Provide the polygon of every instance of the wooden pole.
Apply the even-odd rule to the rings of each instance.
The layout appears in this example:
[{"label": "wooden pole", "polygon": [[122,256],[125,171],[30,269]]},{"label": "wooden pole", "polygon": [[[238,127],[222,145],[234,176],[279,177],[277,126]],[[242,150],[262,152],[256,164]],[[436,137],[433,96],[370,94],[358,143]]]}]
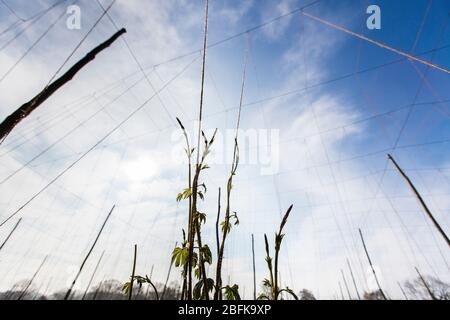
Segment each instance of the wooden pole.
[{"label": "wooden pole", "polygon": [[383,296],[384,300],[387,300],[387,298],[383,290],[382,289],[377,276],[371,260],[362,234],[361,229],[358,229],[364,249],[370,265],[372,271],[377,285],[382,296]]},{"label": "wooden pole", "polygon": [[128,300],[131,300],[132,298],[133,285],[134,283],[135,273],[137,257],[137,246],[135,243],[134,248],[134,255],[132,271],[130,283],[130,287],[129,291]]},{"label": "wooden pole", "polygon": [[101,287],[106,278],[107,277],[104,277],[97,286],[97,287],[94,293],[92,300],[96,300],[97,297],[99,292],[101,289]]},{"label": "wooden pole", "polygon": [[[165,293],[167,288],[167,286],[170,276],[173,263],[170,263],[169,269],[168,272],[164,286],[163,291],[161,295],[161,300],[165,299],[164,298]],[[175,249],[177,246],[177,241],[175,244]],[[150,279],[151,281],[151,278]]]},{"label": "wooden pole", "polygon": [[[154,265],[152,265],[149,278],[151,281],[152,277],[154,268]],[[145,298],[149,297],[148,296],[149,290],[150,290],[150,286],[147,286],[147,289],[145,294]]]},{"label": "wooden pole", "polygon": [[218,195],[218,208],[216,222],[215,226],[216,236],[216,244],[217,254],[219,257],[220,252],[220,248],[219,227],[220,220],[221,204],[221,188],[219,188]]},{"label": "wooden pole", "polygon": [[417,267],[415,267],[415,269],[426,289],[428,293],[432,299],[433,300],[438,300],[425,280],[419,271]]},{"label": "wooden pole", "polygon": [[75,285],[84,267],[98,240],[103,231],[103,230],[113,211],[115,207],[115,204],[109,212],[100,229],[90,249],[84,259],[77,274],[70,287],[65,296],[64,300],[68,300]]},{"label": "wooden pole", "polygon": [[72,79],[80,70],[93,60],[95,59],[97,54],[107,48],[123,34],[127,31],[123,28],[107,40],[95,48],[73,66],[64,74],[59,78],[47,86],[37,95],[29,101],[24,104],[6,118],[0,125],[0,143],[4,141],[8,134],[24,119],[28,116],[50,97],[59,89]]},{"label": "wooden pole", "polygon": [[[219,225],[220,221],[221,205],[221,188],[219,188],[218,195],[218,207],[216,221],[215,227],[216,239],[217,261],[217,266],[219,266],[219,262],[221,254],[221,253],[220,246],[221,248],[220,239],[220,234],[219,229],[220,231]],[[221,298],[221,271],[216,269],[216,277],[215,281],[216,287],[214,295],[214,300],[220,300]]]},{"label": "wooden pole", "polygon": [[355,288],[356,293],[358,298],[358,300],[362,300],[361,299],[354,276],[350,263],[348,259],[348,258],[346,259],[347,263],[352,279],[353,284]]},{"label": "wooden pole", "polygon": [[[200,225],[195,217],[197,213],[197,196],[198,180],[200,173],[200,145],[202,129],[203,108],[204,94],[205,72],[206,54],[208,34],[208,24],[209,0],[205,0],[205,5],[204,36],[203,42],[202,61],[201,80],[198,131],[196,165],[195,173],[192,185],[192,192],[191,216],[192,222],[188,234],[190,234],[189,243],[188,268],[188,300],[192,300],[192,273],[194,249],[195,233],[197,233],[197,238],[199,250],[198,261],[203,282],[203,291],[202,296],[205,300],[209,300],[209,294],[207,286],[207,279],[203,255],[199,253],[202,247],[200,235]],[[220,288],[220,284],[217,284]]]},{"label": "wooden pole", "polygon": [[0,246],[0,251],[1,251],[10,238],[11,236],[14,232],[20,223],[22,219],[23,218],[20,218],[15,225],[11,231],[3,242]]},{"label": "wooden pole", "polygon": [[346,287],[347,295],[348,293],[349,300],[352,300],[352,296],[351,296],[349,288],[343,271],[341,268],[341,272],[345,287]]},{"label": "wooden pole", "polygon": [[84,293],[81,300],[84,300],[87,294],[92,282],[95,275],[100,264],[102,259],[105,252],[106,251],[103,251],[100,257],[92,274],[88,284]]},{"label": "wooden pole", "polygon": [[48,257],[49,256],[45,256],[45,257],[41,263],[38,268],[35,272],[32,277],[29,281],[24,289],[21,293],[19,297],[18,296],[18,300],[22,300],[22,299],[25,295],[27,291],[33,282],[35,278],[41,269],[42,267],[45,263]]},{"label": "wooden pole", "polygon": [[346,300],[345,299],[342,288],[340,281],[338,282],[340,291],[341,297],[342,300]]},{"label": "wooden pole", "polygon": [[252,233],[252,253],[253,271],[253,297],[255,301],[256,299],[256,274],[255,255],[254,240],[254,236]]},{"label": "wooden pole", "polygon": [[400,283],[400,282],[397,281],[397,283],[402,293],[406,300],[409,300],[403,288]]},{"label": "wooden pole", "polygon": [[444,231],[431,212],[423,199],[411,181],[408,177],[403,171],[392,156],[388,153],[388,158],[394,165],[399,172],[406,181],[411,189],[414,193],[422,207],[428,216],[431,220],[438,231],[444,239],[449,247],[450,247],[450,240]]}]

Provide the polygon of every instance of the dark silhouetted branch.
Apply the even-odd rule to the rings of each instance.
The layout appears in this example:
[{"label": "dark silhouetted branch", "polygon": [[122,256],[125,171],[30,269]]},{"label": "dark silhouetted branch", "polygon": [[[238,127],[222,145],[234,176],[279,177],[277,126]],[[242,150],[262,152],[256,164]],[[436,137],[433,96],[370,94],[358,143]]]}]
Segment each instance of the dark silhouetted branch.
[{"label": "dark silhouetted branch", "polygon": [[84,67],[90,62],[95,59],[96,55],[111,45],[119,37],[127,31],[123,28],[117,32],[110,38],[95,48],[73,66],[64,74],[59,78],[44,88],[39,94],[23,105],[7,117],[0,125],[0,142],[3,142],[7,136],[22,120],[28,116],[50,97],[59,89],[68,82]]},{"label": "dark silhouetted branch", "polygon": [[408,177],[399,166],[393,157],[389,154],[388,155],[388,159],[391,160],[391,161],[402,176],[407,182],[409,186],[412,190],[417,198],[422,207],[432,221],[434,225],[445,240],[448,246],[450,247],[450,241],[448,237],[444,231],[431,212],[421,196],[411,181]]}]

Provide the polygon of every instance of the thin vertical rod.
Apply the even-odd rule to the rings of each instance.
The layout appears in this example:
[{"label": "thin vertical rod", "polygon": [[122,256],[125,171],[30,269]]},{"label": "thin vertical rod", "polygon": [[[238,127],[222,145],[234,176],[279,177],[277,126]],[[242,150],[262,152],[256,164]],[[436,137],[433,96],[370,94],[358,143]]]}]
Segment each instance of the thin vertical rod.
[{"label": "thin vertical rod", "polygon": [[397,282],[398,285],[402,293],[406,300],[410,300],[409,299],[406,294],[406,293],[400,283],[401,282]]},{"label": "thin vertical rod", "polygon": [[75,285],[84,267],[84,266],[93,250],[96,244],[102,233],[104,228],[112,213],[114,211],[115,205],[114,205],[109,212],[100,229],[89,251],[85,257],[76,276],[71,285],[65,296],[64,300],[68,300]]},{"label": "thin vertical rod", "polygon": [[19,297],[18,296],[18,300],[21,300],[25,295],[27,291],[33,282],[37,275],[41,269],[42,267],[45,263],[48,257],[49,256],[45,256],[45,257],[41,263],[38,268],[35,272],[25,288],[21,293]]},{"label": "thin vertical rod", "polygon": [[340,281],[338,282],[340,291],[341,297],[342,300],[346,300],[345,299],[342,288]]},{"label": "thin vertical rod", "polygon": [[384,299],[385,300],[387,300],[386,296],[383,290],[382,289],[377,276],[368,252],[361,229],[358,229],[364,249],[370,265],[372,271],[376,282],[380,292]]},{"label": "thin vertical rod", "polygon": [[[149,278],[150,278],[151,281],[153,273],[154,267],[154,265],[152,265]],[[147,286],[147,289],[145,294],[145,298],[149,297],[148,296],[149,290],[150,290],[150,286]]]},{"label": "thin vertical rod", "polygon": [[253,297],[255,301],[256,299],[256,273],[255,256],[254,240],[254,236],[252,233],[252,250],[253,274]]},{"label": "thin vertical rod", "polygon": [[137,246],[135,243],[134,248],[134,255],[132,271],[130,283],[130,287],[129,291],[128,300],[131,300],[132,296],[133,287],[135,275],[136,264],[137,258]]},{"label": "thin vertical rod", "polygon": [[388,158],[394,165],[399,172],[406,181],[411,189],[414,193],[422,207],[428,216],[431,220],[438,231],[444,239],[449,247],[450,247],[450,240],[444,231],[431,212],[423,199],[417,190],[414,185],[408,177],[400,167],[395,160],[390,154],[388,154]]},{"label": "thin vertical rod", "polygon": [[20,223],[22,219],[23,218],[20,218],[15,225],[4,241],[1,245],[0,247],[0,251],[1,251],[10,238],[11,236],[14,232]]},{"label": "thin vertical rod", "polygon": [[[163,300],[164,298],[165,293],[167,288],[167,286],[170,276],[172,268],[173,263],[170,263],[170,265],[168,271],[168,272],[164,286],[163,291],[161,295],[161,298],[159,299]],[[175,246],[176,249],[178,243],[176,241]]]},{"label": "thin vertical rod", "polygon": [[343,271],[341,268],[341,272],[344,283],[349,299],[350,300],[352,300],[352,296],[351,296],[349,288]]},{"label": "thin vertical rod", "polygon": [[355,288],[356,293],[359,300],[361,300],[361,298],[359,292],[354,275],[352,270],[351,265],[348,259],[348,258],[346,259],[347,263],[352,279],[353,284]]},{"label": "thin vertical rod", "polygon": [[84,293],[81,300],[84,300],[86,296],[91,285],[95,275],[100,264],[102,259],[105,252],[106,251],[103,251],[100,257],[92,274],[88,284]]},{"label": "thin vertical rod", "polygon": [[428,293],[432,299],[433,300],[438,300],[432,291],[423,277],[419,271],[417,267],[415,267],[415,269],[426,289]]}]

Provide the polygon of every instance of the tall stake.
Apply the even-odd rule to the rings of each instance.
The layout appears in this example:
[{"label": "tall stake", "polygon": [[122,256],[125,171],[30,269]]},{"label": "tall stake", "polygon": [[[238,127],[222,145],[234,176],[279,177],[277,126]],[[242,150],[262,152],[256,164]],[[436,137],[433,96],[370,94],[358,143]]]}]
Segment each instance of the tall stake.
[{"label": "tall stake", "polygon": [[388,159],[393,163],[396,168],[406,181],[411,189],[414,193],[422,207],[428,216],[431,220],[438,231],[444,239],[449,247],[450,247],[450,240],[446,234],[429,209],[421,196],[411,181],[408,177],[399,166],[393,157],[389,154],[388,155]]},{"label": "tall stake", "polygon": [[131,300],[132,298],[133,285],[134,283],[135,273],[137,257],[137,246],[135,243],[134,248],[134,254],[132,272],[130,282],[130,288],[128,294],[128,300]]},{"label": "tall stake", "polygon": [[361,229],[358,229],[364,249],[370,265],[372,271],[377,285],[381,294],[385,301],[386,300],[387,300],[386,296],[383,290],[382,289],[377,276],[371,260],[367,249],[365,243]]},{"label": "tall stake", "polygon": [[349,288],[343,271],[341,268],[341,273],[344,283],[344,284],[346,288],[347,293],[350,301],[351,299],[352,301],[352,296],[351,296]]},{"label": "tall stake", "polygon": [[402,293],[406,300],[409,300],[403,288],[400,283],[400,282],[397,281],[397,283]]},{"label": "tall stake", "polygon": [[[208,20],[209,0],[206,0],[205,9],[204,37],[203,46],[202,68],[201,75],[201,90],[200,95],[199,118],[198,130],[197,153],[195,173],[192,185],[192,196],[189,198],[192,199],[189,218],[188,242],[189,244],[188,267],[188,300],[192,300],[192,267],[194,248],[195,233],[200,236],[200,226],[195,226],[198,224],[195,218],[197,207],[198,176],[201,168],[199,167],[200,159],[200,143],[202,128],[202,121],[203,105],[204,93],[205,71],[208,27]],[[200,252],[199,257],[199,262],[204,283],[204,298],[209,300],[208,291],[206,287],[207,280],[206,277],[206,273],[202,254]],[[201,247],[200,243],[198,247]]]},{"label": "tall stake", "polygon": [[0,251],[1,251],[10,238],[11,236],[14,232],[20,223],[22,219],[23,218],[20,218],[15,225],[8,235],[4,241],[0,246]]},{"label": "tall stake", "polygon": [[219,186],[218,197],[218,208],[216,222],[215,226],[216,236],[216,244],[217,254],[219,257],[220,251],[220,247],[219,228],[220,217],[221,207],[221,189]]},{"label": "tall stake", "polygon": [[[216,238],[217,260],[217,265],[219,265],[221,257],[221,246],[219,228],[220,221],[221,205],[221,188],[219,188],[218,197],[218,208],[216,222],[215,228],[216,234]],[[218,279],[221,277],[221,272],[220,270],[216,270],[216,281],[215,279],[216,289],[214,295],[214,300],[221,300],[222,291],[221,284],[221,280]]]},{"label": "tall stake", "polygon": [[103,251],[95,267],[88,284],[83,295],[81,300],[84,300],[92,283],[94,277],[97,271],[102,259],[105,252],[106,251]]},{"label": "tall stake", "polygon": [[59,78],[47,86],[36,96],[28,102],[24,104],[6,118],[0,125],[0,144],[14,128],[16,126],[50,97],[59,89],[68,82],[84,67],[90,62],[95,59],[97,54],[107,48],[123,34],[126,33],[126,29],[121,29],[110,38],[92,50],[82,59],[73,66],[64,74]]},{"label": "tall stake", "polygon": [[[154,265],[152,265],[149,278],[151,281],[152,277],[154,268]],[[149,297],[148,296],[149,290],[150,290],[150,286],[147,286],[147,289],[145,294],[145,298]]]},{"label": "tall stake", "polygon": [[342,282],[338,281],[340,292],[342,301],[343,300],[345,300],[345,299],[342,288],[341,283]]},{"label": "tall stake", "polygon": [[433,300],[438,300],[432,291],[423,277],[419,271],[417,267],[415,267],[415,269],[426,289],[428,293],[432,299]]},{"label": "tall stake", "polygon": [[[236,125],[235,138],[234,144],[233,157],[231,167],[230,174],[227,181],[226,198],[226,204],[224,224],[226,226],[230,224],[231,214],[231,192],[233,185],[233,178],[236,173],[238,167],[239,159],[239,154],[238,139],[240,124],[241,114],[243,102],[247,68],[248,58],[248,50],[246,46],[244,61],[242,77],[239,107]],[[216,301],[222,299],[221,295],[222,279],[221,275],[225,244],[226,240],[229,231],[225,227],[222,233],[222,239],[220,244],[220,248],[217,260],[216,273],[216,289],[214,297]]]},{"label": "tall stake", "polygon": [[253,297],[255,301],[256,299],[256,275],[255,258],[254,240],[254,236],[252,233],[252,246],[253,270]]},{"label": "tall stake", "polygon": [[109,212],[100,229],[90,249],[84,259],[80,267],[78,272],[71,285],[65,296],[64,300],[68,300],[77,281],[84,267],[84,266],[93,250],[98,240],[102,233],[104,228],[112,213],[115,207],[115,205],[114,205]]},{"label": "tall stake", "polygon": [[[169,267],[168,272],[164,286],[163,291],[161,295],[161,300],[165,299],[164,298],[165,292],[166,292],[167,286],[170,276],[173,263],[172,264],[171,262]],[[175,249],[177,246],[177,241],[175,244]]]},{"label": "tall stake", "polygon": [[35,278],[41,269],[42,267],[45,263],[48,257],[49,256],[45,256],[44,260],[41,263],[38,268],[35,272],[32,277],[29,281],[24,289],[21,293],[19,297],[18,296],[18,300],[21,300],[25,295],[27,291],[33,282]]},{"label": "tall stake", "polygon": [[357,286],[353,273],[350,263],[348,259],[348,258],[346,259],[349,270],[352,278],[353,284],[355,288],[356,293],[359,300],[361,300],[361,299],[358,288],[357,287]]},{"label": "tall stake", "polygon": [[205,13],[204,30],[203,53],[202,59],[201,82],[200,102],[199,111],[199,119],[198,130],[197,153],[197,157],[196,162],[198,166],[200,158],[200,145],[202,126],[203,101],[204,97],[204,89],[205,75],[206,53],[207,46],[208,24],[208,16],[209,4],[209,0],[205,0]]}]

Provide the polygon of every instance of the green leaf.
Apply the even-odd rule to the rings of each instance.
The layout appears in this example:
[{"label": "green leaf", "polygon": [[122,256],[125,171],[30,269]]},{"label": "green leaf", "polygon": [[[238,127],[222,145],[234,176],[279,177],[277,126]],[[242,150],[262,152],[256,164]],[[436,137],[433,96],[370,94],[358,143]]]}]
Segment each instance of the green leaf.
[{"label": "green leaf", "polygon": [[198,219],[198,220],[200,224],[203,223],[205,224],[206,222],[206,215],[205,213],[197,212],[196,219]]},{"label": "green leaf", "polygon": [[234,225],[239,225],[239,219],[237,215],[237,212],[234,212],[233,215],[230,216],[230,218],[234,218]]},{"label": "green leaf", "polygon": [[210,278],[208,278],[205,286],[203,279],[199,280],[194,287],[193,292],[193,297],[195,300],[199,300],[204,297],[203,296],[202,293],[204,293],[209,294],[214,288],[214,280]]},{"label": "green leaf", "polygon": [[269,300],[269,298],[266,294],[262,293],[258,296],[257,300]]},{"label": "green leaf", "polygon": [[270,257],[270,253],[268,241],[267,236],[268,235],[264,234],[265,246],[266,256],[269,257]]},{"label": "green leaf", "polygon": [[202,129],[201,133],[204,140],[205,145],[208,145],[208,140],[203,130]]},{"label": "green leaf", "polygon": [[210,141],[209,142],[210,145],[213,144],[214,141],[217,133],[218,129],[216,128]]},{"label": "green leaf", "polygon": [[194,252],[192,258],[192,266],[194,269],[197,265],[198,261],[198,256],[196,252]]},{"label": "green leaf", "polygon": [[186,247],[180,248],[182,247],[175,247],[172,253],[172,258],[171,262],[172,264],[174,263],[176,268],[177,267],[183,266],[187,263],[189,255],[189,249]]},{"label": "green leaf", "polygon": [[285,288],[280,290],[279,290],[278,294],[283,293],[281,292],[286,292],[293,296],[295,300],[299,300],[297,295],[293,292],[293,290],[288,287]]},{"label": "green leaf", "polygon": [[222,232],[226,234],[228,234],[231,230],[231,225],[228,220],[224,220],[226,221],[221,222]]},{"label": "green leaf", "polygon": [[178,194],[176,199],[177,201],[178,202],[179,202],[184,199],[190,198],[192,194],[192,190],[191,188],[187,188],[182,191],[182,192]]},{"label": "green leaf", "polygon": [[272,283],[271,285],[270,279],[269,281],[266,277],[263,281],[263,286],[270,288],[272,287]]},{"label": "green leaf", "polygon": [[201,279],[201,271],[200,266],[198,267],[194,270],[194,274],[197,279]]},{"label": "green leaf", "polygon": [[204,262],[206,262],[210,264],[212,264],[212,254],[210,249],[208,245],[205,244],[201,249],[202,259],[203,257]]},{"label": "green leaf", "polygon": [[284,234],[276,234],[275,237],[275,247],[276,251],[279,251],[281,246],[282,241],[284,237]]},{"label": "green leaf", "polygon": [[122,290],[126,296],[128,294],[131,287],[131,282],[127,282],[122,286]]},{"label": "green leaf", "polygon": [[232,286],[227,285],[227,286],[223,288],[225,292],[225,296],[227,300],[241,300],[241,298],[239,292],[239,286],[236,284]]},{"label": "green leaf", "polygon": [[291,205],[288,209],[283,218],[281,223],[279,232],[281,235],[281,232],[283,229],[286,223],[290,213],[293,207],[293,205]]},{"label": "green leaf", "polygon": [[177,116],[176,119],[179,125],[184,132],[185,129],[181,121]]},{"label": "green leaf", "polygon": [[207,191],[207,188],[205,184],[206,183],[203,183],[198,185],[198,189],[203,188],[204,193],[208,192]]}]

